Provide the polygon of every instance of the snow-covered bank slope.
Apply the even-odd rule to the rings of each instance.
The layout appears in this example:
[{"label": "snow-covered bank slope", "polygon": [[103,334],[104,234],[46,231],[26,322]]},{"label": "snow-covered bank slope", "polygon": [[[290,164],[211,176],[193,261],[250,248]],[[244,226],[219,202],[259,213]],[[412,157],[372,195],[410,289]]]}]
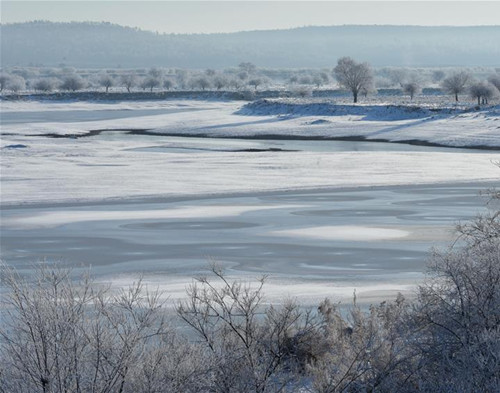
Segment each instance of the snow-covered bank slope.
[{"label": "snow-covered bank slope", "polygon": [[[56,104],[52,107],[46,103],[8,103],[1,111],[6,114],[30,111],[35,120],[19,124],[2,124],[2,134],[28,135],[49,134],[72,135],[86,134],[90,130],[139,129],[158,134],[173,135],[194,135],[212,137],[229,137],[256,138],[260,137],[295,138],[352,138],[398,142],[420,142],[455,147],[487,147],[500,148],[500,106],[492,106],[478,110],[446,108],[385,105],[337,105],[329,101],[280,99],[242,104],[238,102],[177,101],[104,104],[90,103],[78,103]],[[88,115],[84,121],[50,121],[46,111],[85,110],[87,104]],[[99,112],[117,110],[117,119],[105,120],[99,119]],[[36,122],[36,111],[43,112],[48,119]],[[120,118],[118,111],[128,111],[127,117]],[[129,111],[136,111],[137,116],[131,117]]]},{"label": "snow-covered bank slope", "polygon": [[[99,120],[99,111],[107,113],[114,108],[91,103],[87,111],[89,120],[74,122],[74,110],[85,110],[85,104],[60,104],[56,112],[68,111],[68,119],[56,122],[38,118],[47,116],[48,104],[30,104],[32,108],[18,108],[21,118],[9,124],[2,123],[1,152],[1,197],[4,204],[31,202],[59,202],[71,200],[94,200],[148,196],[174,196],[355,186],[415,184],[445,182],[492,181],[499,180],[499,169],[491,162],[500,159],[496,153],[468,153],[424,151],[420,152],[370,151],[264,151],[260,152],[224,151],[228,141],[222,141],[210,152],[182,152],[170,150],[155,153],[151,149],[166,143],[162,136],[102,135],[85,138],[48,138],[39,134],[86,135],[90,130],[147,129],[151,133],[170,135],[200,135],[218,137],[256,137],[268,135],[279,137],[336,138],[351,136],[369,139],[386,139],[395,141],[420,140],[452,146],[468,146],[475,145],[500,147],[500,119],[498,107],[476,112],[439,113],[426,109],[414,111],[392,108],[389,112],[398,112],[392,117],[378,115],[382,108],[371,109],[371,115],[362,115],[367,108],[344,105],[345,112],[338,115],[319,115],[316,107],[294,108],[294,115],[278,113],[273,103],[265,116],[250,104],[243,108],[236,102],[173,101],[162,104],[147,104],[149,109],[166,110],[155,115],[143,116],[144,103],[118,104],[114,109],[128,112],[127,117]],[[30,120],[22,121],[29,111]],[[16,107],[9,107],[9,112],[16,111]],[[130,117],[130,110],[139,116]]]}]

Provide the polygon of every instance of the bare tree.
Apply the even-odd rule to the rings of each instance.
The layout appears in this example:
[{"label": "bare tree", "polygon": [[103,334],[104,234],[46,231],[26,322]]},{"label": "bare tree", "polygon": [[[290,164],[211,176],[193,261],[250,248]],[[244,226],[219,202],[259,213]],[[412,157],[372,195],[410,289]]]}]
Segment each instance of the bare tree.
[{"label": "bare tree", "polygon": [[197,89],[202,89],[203,91],[210,87],[211,85],[210,80],[206,77],[202,76],[191,80],[191,84],[192,88]]},{"label": "bare tree", "polygon": [[239,64],[239,66],[240,70],[247,73],[247,74],[251,74],[255,73],[257,69],[256,65],[250,62],[243,62]]},{"label": "bare tree", "polygon": [[498,74],[494,74],[488,77],[488,82],[495,86],[498,91],[500,92],[500,73],[496,73]]},{"label": "bare tree", "polygon": [[174,81],[172,79],[168,78],[166,78],[163,83],[163,87],[168,90],[172,89],[174,86]]},{"label": "bare tree", "polygon": [[413,343],[421,350],[423,362],[421,380],[426,381],[428,391],[473,392],[494,392],[500,390],[500,237],[500,211],[488,218],[480,217],[471,223],[460,229],[460,241],[452,248],[443,252],[435,252],[430,262],[428,280],[420,287],[418,304],[415,313],[421,332],[418,340]]},{"label": "bare tree", "polygon": [[105,88],[106,89],[106,93],[108,93],[110,87],[112,87],[115,85],[115,81],[113,77],[111,75],[107,74],[102,74],[99,78],[99,85]]},{"label": "bare tree", "polygon": [[164,70],[160,68],[152,67],[154,68],[149,69],[148,74],[150,77],[161,80],[163,76],[164,72]]},{"label": "bare tree", "polygon": [[405,83],[402,88],[404,93],[408,94],[409,96],[412,101],[415,95],[420,93],[422,89],[418,82],[407,82],[409,83]]},{"label": "bare tree", "polygon": [[25,79],[21,76],[17,75],[12,75],[9,79],[6,85],[7,89],[14,93],[18,93],[18,92],[23,90],[26,89],[26,83]]},{"label": "bare tree", "polygon": [[256,91],[258,87],[264,83],[264,82],[263,78],[257,77],[255,77],[248,80],[248,85],[252,86]]},{"label": "bare tree", "polygon": [[435,70],[432,74],[432,80],[434,83],[438,83],[442,81],[446,76],[446,73],[442,70]]},{"label": "bare tree", "polygon": [[453,74],[442,81],[441,86],[446,93],[454,95],[456,103],[458,101],[458,95],[466,91],[468,85],[471,79],[471,77],[469,73],[465,71],[461,71]]},{"label": "bare tree", "polygon": [[[180,304],[177,310],[180,317],[196,332],[197,336],[205,345],[211,358],[213,387],[209,391],[226,392],[251,392],[260,393],[281,391],[290,381],[291,375],[285,371],[293,369],[295,356],[291,356],[290,350],[300,348],[300,342],[312,325],[310,318],[302,318],[297,306],[292,303],[288,303],[279,309],[272,307],[264,307],[262,289],[265,281],[264,277],[254,286],[237,281],[231,282],[217,266],[213,266],[212,271],[217,280],[214,282],[204,277],[200,278],[188,289],[188,300]],[[290,340],[293,336],[297,341],[291,346]]]},{"label": "bare tree", "polygon": [[1,92],[5,89],[6,89],[11,78],[11,75],[5,73],[1,73],[3,74],[0,74],[0,92]]},{"label": "bare tree", "polygon": [[54,88],[56,84],[56,83],[53,78],[42,78],[44,79],[39,79],[34,82],[33,87],[36,91],[47,92],[51,92]]},{"label": "bare tree", "polygon": [[130,93],[131,89],[137,85],[137,78],[135,74],[127,74],[121,76],[121,84],[125,87],[126,87],[128,93]]},{"label": "bare tree", "polygon": [[114,296],[105,289],[96,289],[92,281],[85,275],[77,284],[71,280],[69,270],[40,267],[37,271],[34,282],[28,282],[11,270],[5,268],[3,276],[8,292],[4,298],[2,325],[0,335],[2,339],[0,347],[3,373],[0,383],[1,391],[57,393],[70,392],[125,392],[130,380],[130,370],[144,357],[145,349],[151,341],[165,337],[168,333],[161,307],[159,292],[148,293],[140,282]]},{"label": "bare tree", "polygon": [[477,99],[478,105],[484,104],[488,104],[488,100],[496,96],[498,92],[496,88],[491,84],[487,82],[477,82],[470,86],[470,89],[469,89],[471,97]]},{"label": "bare tree", "polygon": [[141,83],[141,87],[144,89],[150,88],[150,92],[153,92],[153,89],[158,87],[161,85],[161,81],[159,78],[152,76],[148,76],[150,77],[146,77]]},{"label": "bare tree", "polygon": [[75,74],[70,74],[64,78],[60,87],[63,90],[71,91],[76,92],[74,91],[81,90],[85,85],[85,83],[83,79],[79,76]]},{"label": "bare tree", "polygon": [[358,95],[362,88],[368,88],[373,85],[373,75],[368,63],[358,63],[349,57],[344,57],[339,59],[337,65],[334,69],[335,76],[339,84],[352,92],[354,104],[358,102]]},{"label": "bare tree", "polygon": [[228,81],[226,77],[221,75],[217,75],[213,80],[213,84],[216,89],[219,90],[223,88],[228,85]]}]

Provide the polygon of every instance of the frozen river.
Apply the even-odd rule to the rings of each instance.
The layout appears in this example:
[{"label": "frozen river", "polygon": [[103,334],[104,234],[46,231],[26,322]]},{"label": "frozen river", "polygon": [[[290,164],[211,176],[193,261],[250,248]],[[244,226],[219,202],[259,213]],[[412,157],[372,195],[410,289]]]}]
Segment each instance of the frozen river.
[{"label": "frozen river", "polygon": [[[453,237],[454,224],[485,211],[485,200],[478,192],[494,185],[498,170],[491,162],[499,157],[495,151],[416,146],[394,143],[312,140],[214,138],[149,135],[122,131],[130,119],[139,125],[141,116],[160,116],[167,133],[170,116],[178,116],[180,112],[191,111],[194,123],[202,108],[149,108],[93,111],[62,107],[51,112],[31,110],[11,111],[3,120],[1,242],[1,255],[4,262],[28,273],[37,261],[58,262],[78,270],[89,266],[99,281],[122,285],[130,284],[142,272],[147,283],[160,286],[172,300],[181,297],[193,276],[206,273],[209,261],[216,261],[226,267],[230,277],[250,279],[266,274],[270,275],[266,291],[270,300],[278,301],[287,296],[298,296],[304,302],[316,303],[326,296],[341,299],[349,298],[355,289],[360,300],[373,301],[401,292],[410,293],[422,278],[430,247],[445,246]],[[77,130],[107,129],[92,136],[51,138],[33,133],[41,123],[49,132],[52,127],[71,130],[72,121],[79,121]],[[186,123],[186,127],[210,130],[208,126]],[[114,118],[123,122],[116,126]]]},{"label": "frozen river", "polygon": [[73,267],[92,266],[92,272],[99,280],[126,284],[143,272],[147,280],[161,286],[173,298],[180,297],[191,277],[205,272],[210,259],[227,267],[231,276],[255,278],[261,274],[270,274],[269,293],[272,298],[293,295],[313,302],[325,296],[349,297],[355,288],[360,298],[377,298],[400,291],[408,291],[421,279],[429,249],[434,246],[444,246],[453,236],[453,227],[460,220],[469,219],[484,210],[484,198],[478,195],[479,190],[492,184],[456,184],[448,185],[377,187],[309,192],[285,192],[223,197],[163,199],[116,203],[68,204],[49,206],[11,206],[2,210],[2,256],[6,262],[22,270],[31,269],[34,261],[61,262]]}]

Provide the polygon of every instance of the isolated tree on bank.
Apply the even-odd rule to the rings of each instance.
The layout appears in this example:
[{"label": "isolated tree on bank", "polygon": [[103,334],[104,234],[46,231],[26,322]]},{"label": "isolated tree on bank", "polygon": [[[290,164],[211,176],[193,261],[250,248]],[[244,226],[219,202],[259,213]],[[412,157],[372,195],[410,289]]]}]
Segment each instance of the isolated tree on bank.
[{"label": "isolated tree on bank", "polygon": [[441,86],[446,93],[454,95],[456,103],[458,101],[458,95],[466,91],[468,83],[470,82],[471,78],[469,73],[464,71],[460,71],[451,75],[451,76],[446,78],[442,81]]},{"label": "isolated tree on bank", "polygon": [[358,96],[362,88],[369,89],[373,84],[373,74],[368,63],[358,63],[349,57],[344,57],[339,59],[337,65],[334,69],[335,76],[339,84],[352,92],[354,104],[358,102]]},{"label": "isolated tree on bank", "polygon": [[130,93],[132,87],[135,87],[137,84],[137,77],[133,74],[129,74],[127,75],[123,75],[121,78],[121,84],[125,87],[126,87],[128,93]]},{"label": "isolated tree on bank", "polygon": [[72,91],[74,92],[81,89],[85,86],[85,83],[81,77],[75,74],[76,75],[69,75],[64,78],[62,83],[60,87],[63,90]]},{"label": "isolated tree on bank", "polygon": [[107,74],[103,74],[99,79],[99,85],[105,88],[106,89],[106,93],[108,93],[110,87],[113,87],[115,84],[115,82],[112,76]]},{"label": "isolated tree on bank", "polygon": [[415,95],[420,93],[422,89],[418,82],[410,82],[403,85],[403,92],[410,96],[410,100],[414,100],[413,99]]}]

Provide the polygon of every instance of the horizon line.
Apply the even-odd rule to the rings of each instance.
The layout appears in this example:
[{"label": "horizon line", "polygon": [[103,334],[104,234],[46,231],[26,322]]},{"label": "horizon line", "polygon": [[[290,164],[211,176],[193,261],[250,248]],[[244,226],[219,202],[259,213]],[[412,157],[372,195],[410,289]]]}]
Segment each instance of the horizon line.
[{"label": "horizon line", "polygon": [[5,26],[25,24],[35,23],[68,24],[93,24],[95,25],[104,24],[137,30],[139,31],[152,33],[160,35],[218,35],[243,33],[262,32],[284,31],[308,28],[348,27],[409,27],[432,28],[469,28],[492,27],[500,27],[500,25],[491,24],[477,25],[429,25],[407,24],[343,24],[321,25],[306,25],[284,28],[275,28],[229,31],[231,32],[197,32],[189,33],[183,32],[179,33],[173,32],[162,32],[146,29],[136,26],[125,25],[104,20],[100,21],[78,21],[74,20],[70,21],[54,21],[43,19],[34,19],[34,20],[14,22],[0,23],[0,27]]}]

